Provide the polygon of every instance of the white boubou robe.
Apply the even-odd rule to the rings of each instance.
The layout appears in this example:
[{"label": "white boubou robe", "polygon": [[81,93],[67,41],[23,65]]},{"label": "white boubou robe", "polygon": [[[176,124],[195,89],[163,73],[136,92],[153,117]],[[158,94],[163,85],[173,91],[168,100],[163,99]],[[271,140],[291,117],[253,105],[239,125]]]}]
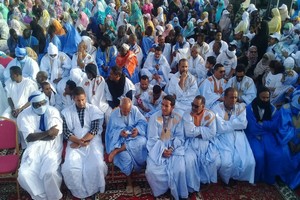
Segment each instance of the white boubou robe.
[{"label": "white boubou robe", "polygon": [[231,114],[227,111],[225,109],[224,103],[219,103],[212,108],[212,111],[216,114],[217,126],[217,135],[213,141],[219,151],[221,158],[221,165],[219,170],[219,174],[223,181],[227,184],[230,178],[241,181],[247,181],[250,183],[254,183],[255,167],[255,161],[254,156],[246,136],[244,130],[247,126],[247,122],[245,104],[243,103],[236,103],[231,113]]},{"label": "white boubou robe", "polygon": [[253,79],[247,76],[244,76],[241,82],[238,82],[235,76],[231,78],[227,81],[226,88],[232,87],[236,89],[238,92],[238,98],[242,100],[247,105],[251,103],[256,96],[257,91]]},{"label": "white boubou robe", "polygon": [[[59,132],[55,139],[47,141],[38,140],[33,142],[27,142],[27,147],[23,153],[18,175],[18,181],[22,188],[23,188],[30,194],[32,199],[39,199],[57,200],[62,198],[62,193],[60,192],[60,188],[62,181],[62,177],[60,171],[60,166],[61,162],[63,145],[62,128],[62,120],[59,111],[55,108],[49,105],[48,108],[44,115],[45,115],[45,129],[48,130],[55,125]],[[21,112],[17,119],[18,128],[22,133],[24,138],[27,138],[28,134],[41,132],[40,128],[40,116],[34,113],[31,106]]]},{"label": "white boubou robe", "polygon": [[65,183],[74,196],[78,198],[85,198],[94,194],[100,191],[103,193],[105,189],[105,177],[107,173],[107,167],[104,161],[104,152],[101,138],[103,118],[104,118],[103,114],[96,106],[86,103],[86,107],[84,113],[84,125],[82,128],[79,118],[75,104],[74,104],[69,107],[65,108],[62,112],[67,124],[68,128],[76,137],[81,138],[89,132],[91,128],[91,121],[96,120],[100,120],[100,124],[98,133],[90,142],[89,146],[74,149],[70,147],[71,141],[69,140],[67,145],[66,152],[65,161],[62,165],[62,172],[64,179]]},{"label": "white boubou robe", "polygon": [[[215,115],[211,110],[204,109],[202,117],[200,120],[200,126],[195,126],[193,118],[190,110],[186,111],[183,116],[184,130],[185,135],[186,139],[185,144],[185,160],[187,171],[186,170],[187,177],[187,181],[189,192],[199,191],[200,187],[200,183],[206,184],[211,182],[216,183],[217,181],[217,170],[219,169],[221,162],[219,153],[217,148],[215,144],[211,141],[216,135],[216,122]],[[201,135],[201,138],[198,136]]]}]

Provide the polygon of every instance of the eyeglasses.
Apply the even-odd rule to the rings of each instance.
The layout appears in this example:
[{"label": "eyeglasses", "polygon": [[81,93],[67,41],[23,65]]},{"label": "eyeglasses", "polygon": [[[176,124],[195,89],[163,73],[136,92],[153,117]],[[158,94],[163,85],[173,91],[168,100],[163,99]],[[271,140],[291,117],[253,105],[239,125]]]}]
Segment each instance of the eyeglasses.
[{"label": "eyeglasses", "polygon": [[199,106],[193,103],[191,103],[191,106],[197,109],[201,106]]}]

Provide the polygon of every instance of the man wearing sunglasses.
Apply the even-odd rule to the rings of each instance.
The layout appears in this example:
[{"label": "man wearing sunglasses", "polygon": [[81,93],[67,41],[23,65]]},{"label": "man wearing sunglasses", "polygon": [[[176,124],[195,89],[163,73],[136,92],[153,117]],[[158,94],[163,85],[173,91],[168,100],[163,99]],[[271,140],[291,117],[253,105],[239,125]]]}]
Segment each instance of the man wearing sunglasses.
[{"label": "man wearing sunglasses", "polygon": [[[185,161],[187,170],[186,171],[187,183],[188,189],[190,193],[195,192],[199,192],[200,188],[200,183],[205,184],[213,182],[213,183],[217,183],[217,171],[219,167],[221,162],[218,150],[214,144],[210,141],[216,136],[216,125],[215,114],[211,111],[205,108],[205,97],[199,95],[194,98],[191,104],[191,108],[185,112],[183,116],[184,132],[186,137],[185,146]],[[209,162],[205,161],[209,160]]]}]

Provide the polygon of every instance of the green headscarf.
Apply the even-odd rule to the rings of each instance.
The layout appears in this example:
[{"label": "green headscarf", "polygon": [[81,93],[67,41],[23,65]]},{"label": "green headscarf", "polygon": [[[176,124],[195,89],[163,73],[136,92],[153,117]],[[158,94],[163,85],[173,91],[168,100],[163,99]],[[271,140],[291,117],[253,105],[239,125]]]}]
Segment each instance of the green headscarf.
[{"label": "green headscarf", "polygon": [[131,16],[129,18],[129,23],[133,25],[134,26],[139,25],[141,27],[141,31],[144,32],[145,30],[144,22],[143,20],[143,16],[141,11],[137,3],[135,2],[134,1],[131,5]]}]

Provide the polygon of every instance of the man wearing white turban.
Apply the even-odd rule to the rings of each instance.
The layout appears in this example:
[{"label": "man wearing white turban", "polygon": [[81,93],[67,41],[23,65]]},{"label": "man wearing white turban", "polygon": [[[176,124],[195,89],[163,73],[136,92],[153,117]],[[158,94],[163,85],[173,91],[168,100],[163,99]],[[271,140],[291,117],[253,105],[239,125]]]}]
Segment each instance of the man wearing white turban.
[{"label": "man wearing white turban", "polygon": [[233,75],[235,71],[235,69],[237,65],[237,56],[235,55],[236,51],[234,45],[230,46],[224,51],[219,54],[216,60],[216,63],[219,63],[223,65],[225,69],[225,77],[223,77],[227,80],[230,79]]},{"label": "man wearing white turban", "polygon": [[15,57],[7,66],[4,72],[4,81],[7,81],[10,77],[10,73],[9,71],[12,66],[17,66],[21,68],[22,70],[22,75],[25,77],[32,78],[30,79],[35,80],[37,74],[39,70],[39,67],[37,62],[27,55],[26,49],[24,48],[17,47],[15,50],[16,59]]},{"label": "man wearing white turban", "polygon": [[24,138],[26,139],[27,147],[23,154],[18,174],[18,181],[22,188],[26,190],[30,194],[32,199],[50,199],[57,200],[62,198],[62,194],[60,190],[62,179],[60,172],[61,155],[63,147],[62,142],[62,120],[57,109],[48,105],[45,94],[37,90],[32,93],[28,99],[31,105],[20,114],[17,120],[18,128],[22,133]]},{"label": "man wearing white turban", "polygon": [[71,59],[63,52],[58,51],[58,49],[53,43],[49,43],[48,50],[47,48],[48,53],[42,57],[41,62],[41,66],[40,64],[41,71],[44,71],[48,73],[49,79],[51,83],[55,86],[56,86],[61,79],[65,78],[69,78],[71,66]]}]

